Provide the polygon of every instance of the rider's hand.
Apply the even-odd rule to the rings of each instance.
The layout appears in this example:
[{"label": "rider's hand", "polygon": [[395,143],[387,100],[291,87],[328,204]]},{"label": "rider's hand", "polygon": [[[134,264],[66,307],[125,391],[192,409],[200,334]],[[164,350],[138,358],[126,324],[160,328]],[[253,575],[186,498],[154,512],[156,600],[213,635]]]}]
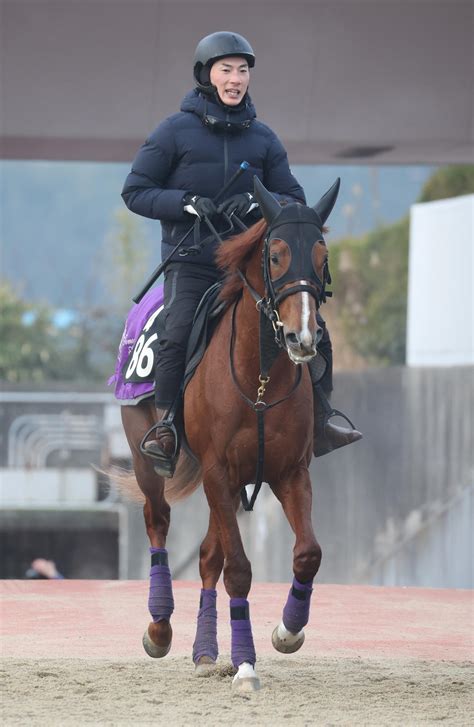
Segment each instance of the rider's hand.
[{"label": "rider's hand", "polygon": [[255,198],[252,194],[247,192],[247,193],[236,194],[224,201],[218,208],[218,213],[224,213],[230,216],[235,213],[239,217],[244,217],[252,210],[259,206]]},{"label": "rider's hand", "polygon": [[209,217],[217,213],[217,209],[212,199],[205,197],[187,195],[184,199],[184,211],[199,217],[200,219],[203,217]]}]

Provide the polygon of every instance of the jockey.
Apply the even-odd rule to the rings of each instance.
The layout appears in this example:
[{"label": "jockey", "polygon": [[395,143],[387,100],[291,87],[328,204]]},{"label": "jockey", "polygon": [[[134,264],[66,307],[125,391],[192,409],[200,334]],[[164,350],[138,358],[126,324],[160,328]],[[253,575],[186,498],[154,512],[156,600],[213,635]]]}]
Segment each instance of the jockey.
[{"label": "jockey", "polygon": [[[203,38],[197,45],[194,58],[195,88],[183,98],[180,112],[165,119],[148,138],[138,152],[124,186],[122,196],[129,210],[146,217],[160,220],[162,227],[162,259],[168,256],[196,219],[194,246],[210,237],[207,225],[198,222],[208,217],[222,236],[226,236],[224,214],[238,216],[249,227],[261,218],[257,203],[253,196],[253,176],[257,175],[279,202],[306,202],[303,190],[290,171],[286,152],[276,134],[266,125],[256,119],[256,111],[248,93],[249,71],[255,64],[254,52],[246,38],[231,32],[216,32]],[[186,348],[195,311],[205,291],[222,277],[213,260],[217,241],[210,238],[197,255],[173,256],[164,274],[164,304],[165,328],[157,352],[155,398],[159,422],[155,440],[147,443],[147,453],[154,458],[156,471],[165,476],[172,476],[177,452],[176,432],[165,415],[179,398],[184,374]],[[334,426],[328,420],[322,404],[316,407],[315,430],[316,456],[361,439],[359,432]],[[313,367],[312,380],[319,383],[314,400],[332,390],[332,355],[330,339],[326,329],[318,350],[326,364],[316,375]],[[213,200],[245,159],[249,164],[248,170],[235,180],[227,198],[216,204]]]}]

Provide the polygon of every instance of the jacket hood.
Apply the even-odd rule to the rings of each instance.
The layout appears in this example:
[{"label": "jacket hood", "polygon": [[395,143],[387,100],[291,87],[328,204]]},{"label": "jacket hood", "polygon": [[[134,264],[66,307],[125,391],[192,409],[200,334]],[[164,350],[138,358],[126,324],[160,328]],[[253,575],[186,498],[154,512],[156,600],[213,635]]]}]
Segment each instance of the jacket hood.
[{"label": "jacket hood", "polygon": [[214,97],[210,97],[201,93],[198,89],[194,89],[187,93],[181,104],[180,111],[195,113],[206,125],[219,127],[224,126],[229,123],[240,128],[244,128],[249,125],[256,117],[256,111],[248,92],[245,96],[243,100],[239,105],[234,107],[225,105],[218,102]]}]

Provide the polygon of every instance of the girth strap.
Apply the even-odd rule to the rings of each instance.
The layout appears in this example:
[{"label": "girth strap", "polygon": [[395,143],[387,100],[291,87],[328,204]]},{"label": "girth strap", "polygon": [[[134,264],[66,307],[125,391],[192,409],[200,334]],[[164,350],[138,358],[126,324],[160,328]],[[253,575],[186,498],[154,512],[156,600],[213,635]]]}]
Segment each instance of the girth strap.
[{"label": "girth strap", "polygon": [[252,511],[263,482],[263,471],[264,465],[265,443],[264,420],[264,411],[257,410],[257,439],[258,449],[257,464],[254,488],[249,502],[245,485],[241,490],[241,501],[245,511]]}]

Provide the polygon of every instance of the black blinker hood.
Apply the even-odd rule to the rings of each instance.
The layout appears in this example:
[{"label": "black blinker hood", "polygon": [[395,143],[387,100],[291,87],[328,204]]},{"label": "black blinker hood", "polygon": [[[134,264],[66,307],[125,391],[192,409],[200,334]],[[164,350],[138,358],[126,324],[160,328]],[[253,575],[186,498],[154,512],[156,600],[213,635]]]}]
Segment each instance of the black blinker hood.
[{"label": "black blinker hood", "polygon": [[[274,305],[298,290],[305,290],[313,295],[319,304],[325,300],[326,295],[325,286],[329,279],[329,273],[326,265],[323,272],[323,280],[320,279],[314,267],[312,253],[314,244],[320,240],[324,243],[323,226],[334,206],[338,194],[340,183],[339,178],[313,208],[296,202],[282,207],[256,176],[254,178],[254,192],[264,218],[268,226],[263,253],[264,276],[268,294]],[[282,238],[291,249],[291,260],[288,270],[276,279],[272,279],[270,269],[270,241],[276,238]],[[279,292],[286,285],[293,282],[298,284],[287,290]],[[314,284],[315,290],[311,289]]]},{"label": "black blinker hood", "polygon": [[[297,203],[282,207],[256,176],[254,176],[254,193],[259,204],[262,214],[266,221],[269,227],[272,227],[277,217],[284,211],[295,207]],[[337,178],[329,190],[325,193],[314,207],[310,208],[303,205],[299,205],[302,209],[315,212],[318,218],[308,218],[300,221],[314,221],[315,224],[319,224],[321,231],[334,206],[339,192],[340,184],[340,178]]]}]

